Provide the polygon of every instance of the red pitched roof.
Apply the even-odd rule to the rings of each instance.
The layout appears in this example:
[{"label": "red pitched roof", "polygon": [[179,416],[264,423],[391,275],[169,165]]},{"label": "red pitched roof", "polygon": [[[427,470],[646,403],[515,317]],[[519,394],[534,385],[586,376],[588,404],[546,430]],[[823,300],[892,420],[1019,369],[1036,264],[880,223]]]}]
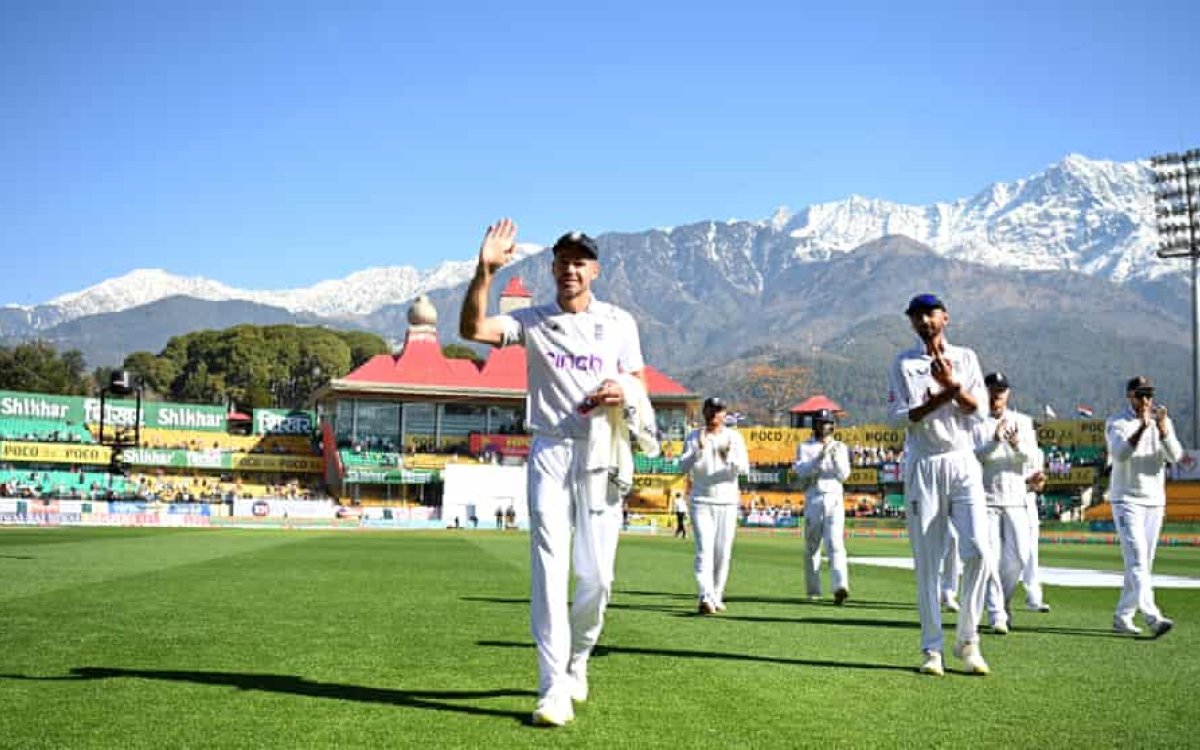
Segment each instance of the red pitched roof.
[{"label": "red pitched roof", "polygon": [[654,396],[671,395],[686,395],[690,393],[686,388],[649,364],[645,365],[645,377],[649,394]]},{"label": "red pitched roof", "polygon": [[833,412],[840,412],[844,410],[835,402],[823,395],[815,395],[796,405],[789,409],[790,413],[795,413],[799,414],[816,412],[822,409],[827,409]]},{"label": "red pitched roof", "polygon": [[399,355],[384,354],[375,356],[346,376],[344,381],[448,387],[487,387],[482,381],[480,372],[473,362],[463,359],[449,359],[444,356],[436,338],[409,338]]},{"label": "red pitched roof", "polygon": [[510,278],[500,296],[503,297],[512,297],[533,298],[532,294],[523,284],[519,276],[514,276]]},{"label": "red pitched roof", "polygon": [[[437,341],[431,338],[409,339],[402,351],[396,355],[377,355],[346,376],[344,380],[359,383],[374,383],[394,385],[433,386],[452,388],[473,388],[483,390],[525,391],[527,387],[526,351],[521,345],[492,349],[481,369],[467,359],[449,359],[444,356]],[[690,391],[652,366],[646,365],[645,372],[649,393],[653,396],[688,395]]]}]

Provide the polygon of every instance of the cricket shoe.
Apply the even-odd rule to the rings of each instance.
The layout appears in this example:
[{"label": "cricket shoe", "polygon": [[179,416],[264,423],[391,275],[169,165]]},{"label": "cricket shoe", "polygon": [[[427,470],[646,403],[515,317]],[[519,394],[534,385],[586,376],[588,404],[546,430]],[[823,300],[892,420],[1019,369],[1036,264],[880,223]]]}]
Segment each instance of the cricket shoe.
[{"label": "cricket shoe", "polygon": [[942,655],[940,651],[929,650],[924,652],[925,658],[919,669],[920,673],[935,676],[944,676],[944,671]]},{"label": "cricket shoe", "polygon": [[706,599],[700,601],[698,607],[698,613],[701,615],[711,615],[717,612],[716,605]]},{"label": "cricket shoe", "polygon": [[952,593],[947,593],[942,598],[942,606],[945,610],[956,613],[960,611],[960,607],[956,599],[956,596]]},{"label": "cricket shoe", "polygon": [[1005,635],[1009,634],[1010,630],[1007,622],[1000,621],[992,624],[991,628],[993,633],[997,635]]},{"label": "cricket shoe", "polygon": [[955,646],[953,650],[954,655],[962,660],[964,671],[969,674],[982,675],[986,675],[990,674],[990,669],[988,665],[981,655],[978,644],[971,642],[969,643],[960,643]]},{"label": "cricket shoe", "polygon": [[540,699],[532,715],[532,723],[537,726],[552,727],[562,727],[574,719],[574,710],[572,704],[571,697],[565,693],[551,693]]},{"label": "cricket shoe", "polygon": [[1152,623],[1149,626],[1154,638],[1159,638],[1174,628],[1174,621],[1168,618],[1160,616]]},{"label": "cricket shoe", "polygon": [[587,701],[589,693],[589,687],[586,662],[571,666],[568,670],[568,693],[573,703],[582,703]]},{"label": "cricket shoe", "polygon": [[1142,632],[1140,628],[1133,624],[1131,620],[1118,617],[1114,617],[1112,624],[1112,629],[1115,633],[1131,635],[1138,635]]},{"label": "cricket shoe", "polygon": [[717,612],[722,613],[728,610],[724,602],[719,599],[714,605]]},{"label": "cricket shoe", "polygon": [[842,606],[849,596],[848,589],[844,588],[838,588],[834,593],[834,604],[837,606]]},{"label": "cricket shoe", "polygon": [[1051,611],[1051,608],[1049,604],[1042,602],[1037,602],[1033,603],[1028,603],[1026,607],[1029,611],[1043,613],[1047,613]]}]

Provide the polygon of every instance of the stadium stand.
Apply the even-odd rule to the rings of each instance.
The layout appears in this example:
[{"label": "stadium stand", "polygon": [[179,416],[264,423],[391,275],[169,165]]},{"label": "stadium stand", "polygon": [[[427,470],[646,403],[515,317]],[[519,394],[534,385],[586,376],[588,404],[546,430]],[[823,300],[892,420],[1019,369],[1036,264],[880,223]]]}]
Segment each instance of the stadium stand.
[{"label": "stadium stand", "polygon": [[20,469],[0,470],[0,483],[6,496],[52,496],[87,498],[97,498],[105,496],[110,492],[114,495],[123,496],[132,494],[134,485],[123,476],[98,472],[76,471],[47,471]]}]

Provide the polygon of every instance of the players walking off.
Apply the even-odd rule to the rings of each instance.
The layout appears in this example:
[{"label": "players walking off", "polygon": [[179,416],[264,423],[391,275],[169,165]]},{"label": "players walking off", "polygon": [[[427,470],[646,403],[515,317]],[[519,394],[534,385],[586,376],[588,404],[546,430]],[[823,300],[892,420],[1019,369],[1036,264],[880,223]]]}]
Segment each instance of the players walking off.
[{"label": "players walking off", "polygon": [[993,632],[1006,635],[1011,625],[1011,599],[1028,561],[1031,545],[1026,482],[1040,455],[1032,419],[1007,407],[1011,391],[1009,381],[1003,373],[993,372],[983,378],[988,394],[988,414],[975,428],[975,451],[981,465],[987,508],[988,538],[988,579],[985,602]]},{"label": "players walking off", "polygon": [[1156,638],[1172,630],[1174,622],[1163,615],[1156,605],[1151,576],[1165,508],[1165,464],[1180,461],[1184,452],[1165,407],[1154,403],[1155,390],[1149,378],[1139,375],[1128,382],[1126,388],[1128,407],[1106,420],[1107,448],[1112,461],[1110,499],[1114,523],[1121,545],[1124,564],[1124,584],[1113,620],[1113,630],[1120,633],[1137,634],[1141,632],[1132,619],[1138,610],[1142,611],[1147,626]]},{"label": "players walking off", "polygon": [[977,357],[972,350],[946,343],[944,332],[950,319],[944,303],[934,295],[924,294],[912,298],[905,312],[920,341],[916,347],[902,352],[895,358],[890,374],[888,401],[892,422],[906,426],[904,480],[908,532],[914,556],[921,627],[922,673],[937,675],[944,674],[942,621],[939,603],[939,570],[947,538],[947,524],[953,524],[958,534],[964,574],[954,654],[960,658],[967,673],[986,674],[990,671],[979,650],[977,629],[983,601],[985,579],[986,517],[980,465],[974,456],[972,430],[980,418],[986,395]]},{"label": "players walking off", "polygon": [[[626,311],[593,298],[590,287],[600,272],[597,244],[588,236],[577,232],[564,235],[554,244],[552,267],[557,293],[555,302],[494,316],[486,316],[488,294],[495,273],[513,257],[517,226],[505,218],[487,230],[480,249],[477,268],[463,302],[459,331],[464,338],[497,346],[521,344],[526,348],[528,373],[527,418],[533,438],[528,461],[528,489],[531,550],[531,628],[539,663],[539,699],[533,715],[534,724],[560,726],[575,718],[572,703],[587,700],[587,660],[601,632],[606,605],[609,600],[623,506],[594,497],[589,450],[592,413],[600,408],[632,403],[640,388],[644,402],[643,359],[636,323]],[[575,597],[568,609],[568,575],[574,563]]]},{"label": "players walking off", "polygon": [[689,476],[691,483],[691,509],[695,546],[694,568],[699,597],[698,611],[705,615],[725,611],[724,592],[729,572],[732,548],[736,531],[739,500],[737,476],[749,472],[748,453],[743,439],[738,432],[726,426],[727,406],[720,398],[710,397],[704,401],[702,408],[704,426],[688,433],[680,461],[681,467]]},{"label": "players walking off", "polygon": [[851,473],[848,446],[834,438],[835,416],[829,409],[822,409],[812,417],[813,430],[810,439],[798,445],[794,466],[801,487],[805,493],[805,574],[807,595],[812,599],[821,596],[820,565],[822,541],[830,561],[830,582],[835,604],[842,605],[849,594],[848,566],[844,538],[845,515],[843,483]]}]

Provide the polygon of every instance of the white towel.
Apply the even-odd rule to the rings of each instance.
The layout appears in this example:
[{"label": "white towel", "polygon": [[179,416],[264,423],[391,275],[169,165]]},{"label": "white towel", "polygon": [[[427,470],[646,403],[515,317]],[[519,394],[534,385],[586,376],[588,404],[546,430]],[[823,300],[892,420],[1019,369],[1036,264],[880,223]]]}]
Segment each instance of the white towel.
[{"label": "white towel", "polygon": [[624,405],[597,408],[590,413],[587,448],[582,453],[585,458],[584,471],[589,508],[593,511],[600,511],[622,502],[632,488],[634,469],[632,442],[636,442],[638,450],[649,457],[657,457],[660,452],[654,413],[641,378],[622,373],[615,379],[620,383],[624,396]]}]

